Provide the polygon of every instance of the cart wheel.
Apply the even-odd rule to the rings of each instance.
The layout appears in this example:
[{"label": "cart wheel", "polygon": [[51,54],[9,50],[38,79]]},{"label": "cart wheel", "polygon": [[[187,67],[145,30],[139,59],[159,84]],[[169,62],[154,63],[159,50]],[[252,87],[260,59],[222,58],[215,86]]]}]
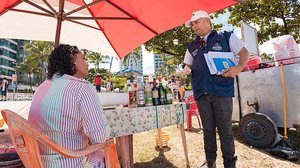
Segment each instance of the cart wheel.
[{"label": "cart wheel", "polygon": [[257,148],[267,148],[271,146],[275,141],[277,137],[278,133],[277,128],[273,121],[270,118],[263,114],[259,113],[249,113],[242,118],[239,125],[239,132],[244,141],[248,144]]}]

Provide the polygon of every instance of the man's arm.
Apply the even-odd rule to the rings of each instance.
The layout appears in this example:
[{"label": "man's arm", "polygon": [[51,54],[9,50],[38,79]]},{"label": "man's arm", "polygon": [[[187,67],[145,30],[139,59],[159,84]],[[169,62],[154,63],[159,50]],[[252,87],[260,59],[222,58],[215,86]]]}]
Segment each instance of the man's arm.
[{"label": "man's arm", "polygon": [[193,60],[193,58],[189,51],[187,49],[185,54],[184,61],[183,63],[185,64],[185,65],[184,69],[179,71],[178,73],[177,71],[175,75],[187,75],[191,73],[191,69]]},{"label": "man's arm", "polygon": [[229,77],[233,78],[241,72],[247,63],[248,61],[249,55],[248,50],[244,47],[243,47],[238,54],[240,58],[239,59],[238,65],[236,67],[232,67],[225,70],[223,75],[221,76],[225,77]]},{"label": "man's arm", "polygon": [[190,69],[192,66],[191,64],[185,64],[186,67],[187,65]]}]

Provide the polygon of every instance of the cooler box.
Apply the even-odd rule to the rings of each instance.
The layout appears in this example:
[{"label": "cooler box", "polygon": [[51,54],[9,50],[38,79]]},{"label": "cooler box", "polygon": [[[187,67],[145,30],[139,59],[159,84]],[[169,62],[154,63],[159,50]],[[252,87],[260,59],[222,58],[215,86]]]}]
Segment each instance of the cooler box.
[{"label": "cooler box", "polygon": [[259,69],[259,64],[263,62],[262,61],[260,57],[258,56],[251,56],[251,58],[250,56],[246,66],[244,67],[243,71],[252,70]]}]

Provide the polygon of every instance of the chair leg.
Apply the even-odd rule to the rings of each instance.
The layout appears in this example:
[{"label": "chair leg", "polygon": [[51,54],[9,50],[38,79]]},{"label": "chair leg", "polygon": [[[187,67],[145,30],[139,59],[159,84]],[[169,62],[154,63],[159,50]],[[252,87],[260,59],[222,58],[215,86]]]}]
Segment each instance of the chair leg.
[{"label": "chair leg", "polygon": [[199,115],[196,115],[196,116],[198,120],[199,128],[202,129],[203,129],[201,119]]},{"label": "chair leg", "polygon": [[190,131],[191,130],[192,122],[192,115],[190,110],[188,110],[186,111],[187,121],[187,130]]},{"label": "chair leg", "polygon": [[116,149],[116,145],[112,143],[111,144],[107,144],[105,148],[105,167],[108,168],[120,168],[120,164],[118,158],[117,150]]}]

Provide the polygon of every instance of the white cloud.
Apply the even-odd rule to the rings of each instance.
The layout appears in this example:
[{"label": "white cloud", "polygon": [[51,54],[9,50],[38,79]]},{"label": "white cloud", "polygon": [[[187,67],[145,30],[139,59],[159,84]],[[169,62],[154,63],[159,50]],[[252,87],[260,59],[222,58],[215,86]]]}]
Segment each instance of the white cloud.
[{"label": "white cloud", "polygon": [[144,46],[142,46],[143,60],[143,74],[154,74],[154,58],[153,53],[148,53],[150,52],[146,51]]}]

